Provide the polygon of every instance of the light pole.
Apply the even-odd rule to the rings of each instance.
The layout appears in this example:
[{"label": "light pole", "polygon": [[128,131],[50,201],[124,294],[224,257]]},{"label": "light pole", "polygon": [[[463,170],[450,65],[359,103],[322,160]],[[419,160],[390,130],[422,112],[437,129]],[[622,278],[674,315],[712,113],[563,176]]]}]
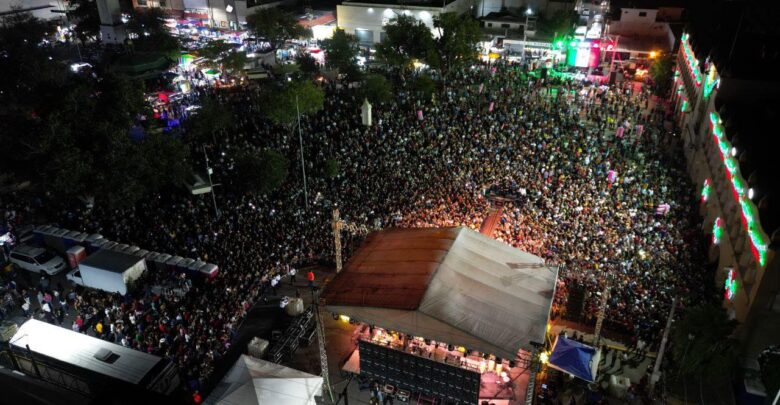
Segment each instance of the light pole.
[{"label": "light pole", "polygon": [[528,22],[529,18],[532,14],[532,10],[528,7],[525,12],[526,19],[525,20],[525,24],[523,28],[523,42],[521,59],[521,63],[524,64],[525,62],[525,55],[527,35]]},{"label": "light pole", "polygon": [[212,181],[212,169],[209,165],[209,161],[208,156],[206,152],[205,146],[203,146],[203,151],[205,159],[206,170],[209,182],[210,191],[212,198],[213,205],[216,217],[219,218],[220,216],[220,212],[218,209],[214,192],[214,185]]}]

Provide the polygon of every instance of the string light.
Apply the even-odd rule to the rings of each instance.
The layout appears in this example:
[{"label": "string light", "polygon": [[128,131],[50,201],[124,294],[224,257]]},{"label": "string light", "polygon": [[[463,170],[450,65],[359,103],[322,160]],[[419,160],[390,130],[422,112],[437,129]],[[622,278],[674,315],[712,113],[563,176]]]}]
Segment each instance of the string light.
[{"label": "string light", "polygon": [[685,33],[682,37],[682,44],[684,56],[687,64],[690,71],[691,76],[697,87],[702,85],[702,77],[699,66],[699,62],[695,55],[689,42],[688,43],[689,34]]},{"label": "string light", "polygon": [[712,235],[712,241],[713,245],[718,245],[720,242],[722,235],[722,226],[721,219],[719,216],[714,222],[713,226]]},{"label": "string light", "polygon": [[733,269],[729,269],[725,282],[724,288],[725,292],[724,293],[724,297],[730,301],[732,301],[736,293],[737,285],[736,279],[735,277],[735,273]]},{"label": "string light", "polygon": [[754,257],[762,268],[766,263],[768,245],[767,241],[763,234],[758,218],[756,207],[750,200],[748,191],[744,181],[739,175],[738,170],[738,164],[734,157],[729,155],[732,146],[726,138],[719,114],[715,112],[710,112],[710,128],[719,151],[726,170],[726,175],[732,185],[732,193],[735,199],[740,206],[743,226],[746,230],[751,244],[751,250]]},{"label": "string light", "polygon": [[705,179],[704,184],[702,188],[701,195],[701,201],[703,202],[707,202],[709,198],[711,191],[710,179]]},{"label": "string light", "polygon": [[705,81],[703,92],[703,96],[706,100],[710,96],[717,84],[719,88],[719,79],[717,79],[717,72],[715,68],[714,63],[710,63],[708,74]]}]

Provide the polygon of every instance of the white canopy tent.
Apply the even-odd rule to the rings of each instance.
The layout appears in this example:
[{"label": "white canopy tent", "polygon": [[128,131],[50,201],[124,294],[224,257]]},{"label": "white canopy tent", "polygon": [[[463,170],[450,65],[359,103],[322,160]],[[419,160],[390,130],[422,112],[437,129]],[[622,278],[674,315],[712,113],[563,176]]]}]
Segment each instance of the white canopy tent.
[{"label": "white canopy tent", "polygon": [[[350,263],[345,271],[335,278],[326,291],[326,308],[330,311],[385,328],[453,344],[511,359],[516,357],[518,349],[531,350],[530,341],[543,342],[558,271],[546,265],[542,259],[466,228],[452,228],[435,234],[428,230],[411,229],[384,231],[367,240],[364,252],[355,253],[358,263]],[[431,269],[413,281],[428,280],[421,293],[415,293],[419,287],[410,281],[404,267],[420,268],[422,261]],[[409,302],[400,302],[395,298],[382,295],[406,293],[410,296]],[[418,237],[426,231],[429,237]],[[425,249],[432,253],[425,257]],[[436,246],[432,251],[427,245]]]},{"label": "white canopy tent", "polygon": [[312,405],[316,403],[314,397],[321,395],[323,382],[322,377],[313,375],[277,364],[244,355],[242,355],[205,401],[206,405],[249,405],[253,404],[264,405],[268,404],[283,405]]}]

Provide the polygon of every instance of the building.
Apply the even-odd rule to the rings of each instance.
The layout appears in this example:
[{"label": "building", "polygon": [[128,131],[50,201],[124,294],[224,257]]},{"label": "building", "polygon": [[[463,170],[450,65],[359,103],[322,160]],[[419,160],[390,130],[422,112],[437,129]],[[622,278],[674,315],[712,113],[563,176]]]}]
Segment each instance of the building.
[{"label": "building", "polygon": [[780,106],[772,103],[780,90],[780,81],[773,71],[780,60],[780,32],[773,18],[780,12],[778,5],[726,2],[718,6],[695,10],[696,20],[687,27],[679,45],[672,95],[675,104],[676,120],[680,128],[689,173],[701,196],[700,212],[704,219],[704,229],[711,233],[710,259],[717,268],[714,282],[724,289],[723,305],[739,324],[736,335],[743,343],[743,366],[754,367],[757,354],[768,346],[780,343],[780,261],[777,254],[780,238],[780,184],[774,164],[777,148],[771,148],[773,133],[769,129],[780,112]]},{"label": "building", "polygon": [[157,7],[167,9],[174,18],[187,21],[197,25],[209,26],[215,28],[236,30],[246,23],[246,17],[259,9],[273,7],[286,3],[285,0],[274,1],[270,0],[132,0],[133,7],[137,9]]},{"label": "building", "polygon": [[0,19],[1,17],[21,12],[29,12],[36,18],[43,20],[62,19],[64,15],[65,8],[63,3],[46,0],[27,0],[23,1],[15,0],[0,0]]},{"label": "building", "polygon": [[672,52],[675,48],[676,39],[680,34],[675,34],[675,22],[681,18],[684,10],[683,0],[655,1],[621,0],[612,2],[613,11],[606,32],[614,40],[617,45],[616,51],[626,53],[627,59],[650,59],[658,55]]},{"label": "building", "polygon": [[440,14],[450,12],[461,14],[471,11],[474,5],[472,0],[424,0],[397,2],[390,0],[346,1],[337,6],[337,19],[338,27],[343,29],[348,33],[356,35],[361,44],[370,45],[381,42],[384,38],[384,26],[397,15],[406,15],[413,16],[427,25],[436,36],[433,24],[433,19]]}]

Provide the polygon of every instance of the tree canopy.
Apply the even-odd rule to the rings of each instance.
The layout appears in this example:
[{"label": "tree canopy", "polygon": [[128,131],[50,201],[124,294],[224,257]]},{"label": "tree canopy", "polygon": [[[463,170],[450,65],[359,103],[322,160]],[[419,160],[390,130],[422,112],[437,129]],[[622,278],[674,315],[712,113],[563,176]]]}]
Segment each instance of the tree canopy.
[{"label": "tree canopy", "polygon": [[247,17],[247,24],[249,28],[255,35],[268,41],[275,50],[285,40],[305,37],[311,35],[311,30],[300,25],[294,16],[276,7],[258,9],[252,14]]},{"label": "tree canopy", "polygon": [[400,15],[390,20],[385,27],[386,36],[384,41],[377,45],[377,56],[382,60],[389,65],[400,69],[402,73],[410,67],[413,60],[426,60],[433,46],[433,38],[430,29],[421,21],[411,16],[404,15]]},{"label": "tree canopy", "polygon": [[392,99],[392,88],[389,82],[384,76],[377,74],[369,74],[364,79],[361,87],[360,96],[361,99],[366,98],[372,103],[376,104],[388,102]]},{"label": "tree canopy", "polygon": [[155,7],[153,8],[135,9],[132,14],[130,19],[126,25],[127,31],[130,36],[131,47],[133,51],[152,53],[160,53],[172,56],[179,51],[180,45],[177,39],[172,36],[166,25],[165,21],[168,17],[165,10],[161,8]]},{"label": "tree canopy", "polygon": [[324,102],[324,91],[308,80],[292,81],[278,91],[274,90],[267,95],[270,99],[265,103],[266,107],[265,112],[268,118],[278,125],[283,125],[290,126],[296,122],[298,109],[301,115],[306,115],[314,113],[322,109]]},{"label": "tree canopy", "polygon": [[100,38],[100,19],[97,6],[97,1],[93,0],[70,0],[70,10],[68,15],[75,20],[75,31],[77,36],[83,41]]},{"label": "tree canopy", "polygon": [[[171,139],[160,139],[150,130],[142,141],[132,142],[129,131],[139,115],[148,112],[143,95],[143,85],[113,73],[97,70],[95,76],[70,72],[66,64],[57,59],[51,48],[38,46],[47,34],[47,27],[26,13],[9,18],[0,29],[0,47],[11,63],[0,63],[0,72],[4,78],[0,83],[0,142],[9,152],[0,163],[0,172],[13,175],[18,181],[28,180],[60,199],[93,196],[98,202],[118,206],[132,204],[146,193],[157,191],[165,185],[178,184],[188,167],[185,146],[167,135],[158,134]],[[154,173],[152,182],[147,178]]]},{"label": "tree canopy", "polygon": [[461,15],[449,12],[434,17],[434,26],[440,35],[435,40],[434,52],[428,57],[428,64],[439,69],[444,77],[453,69],[475,60],[478,54],[477,45],[482,35],[478,22],[468,14]]},{"label": "tree canopy", "polygon": [[358,41],[354,35],[348,34],[341,28],[337,28],[334,32],[332,38],[324,40],[322,46],[325,53],[325,60],[327,68],[335,69],[341,72],[347,71],[355,67],[357,63]]},{"label": "tree canopy", "polygon": [[650,74],[654,82],[654,93],[658,96],[665,96],[669,91],[671,84],[672,70],[674,66],[674,55],[668,54],[657,58],[651,66],[650,70]]},{"label": "tree canopy", "polygon": [[187,120],[186,125],[189,140],[197,145],[205,142],[210,142],[214,140],[217,132],[231,129],[234,123],[233,117],[230,111],[216,100],[210,97],[201,97],[201,108]]},{"label": "tree canopy", "polygon": [[236,165],[236,171],[247,192],[255,194],[268,194],[279,188],[287,178],[289,166],[289,162],[287,158],[278,151],[271,149],[265,149],[258,153],[253,153],[247,152],[242,154],[237,158]]}]

